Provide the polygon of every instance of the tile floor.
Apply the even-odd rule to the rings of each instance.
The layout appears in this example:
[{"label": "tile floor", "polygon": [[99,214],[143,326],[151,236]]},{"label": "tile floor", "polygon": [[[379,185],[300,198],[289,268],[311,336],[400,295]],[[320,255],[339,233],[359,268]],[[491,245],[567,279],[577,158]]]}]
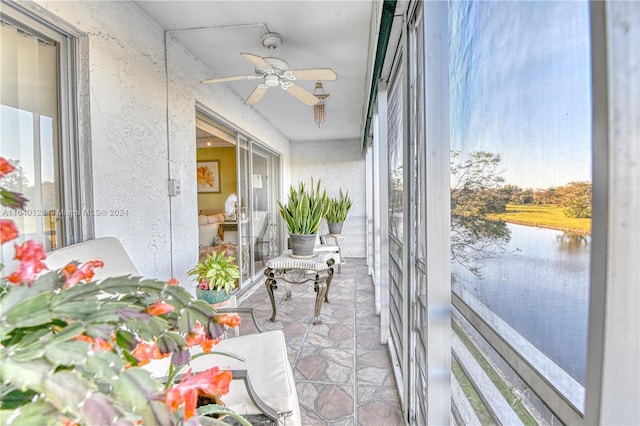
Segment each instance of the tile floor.
[{"label": "tile floor", "polygon": [[335,273],[329,296],[330,303],[324,303],[321,312],[322,324],[314,325],[312,320],[315,295],[312,282],[292,286],[292,300],[285,301],[284,284],[275,289],[277,313],[275,322],[270,322],[271,308],[264,284],[258,286],[250,294],[240,297],[240,306],[253,308],[260,325],[264,330],[283,329],[287,341],[289,359],[293,368],[301,410],[303,425],[404,425],[397,391],[386,346],[379,343],[380,328],[379,317],[375,314],[373,285],[363,259],[347,259],[340,273]]}]

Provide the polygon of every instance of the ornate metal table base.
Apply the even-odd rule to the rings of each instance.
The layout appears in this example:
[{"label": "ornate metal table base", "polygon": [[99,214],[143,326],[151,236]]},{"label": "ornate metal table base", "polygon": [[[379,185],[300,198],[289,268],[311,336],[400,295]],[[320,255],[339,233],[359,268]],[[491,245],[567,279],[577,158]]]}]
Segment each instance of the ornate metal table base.
[{"label": "ornate metal table base", "polygon": [[275,302],[274,291],[277,287],[277,280],[281,280],[285,282],[286,295],[285,300],[291,300],[291,289],[289,284],[301,284],[306,282],[313,281],[316,294],[314,313],[314,324],[321,324],[320,314],[323,301],[329,303],[328,295],[334,271],[333,270],[334,261],[331,257],[331,253],[321,253],[315,256],[311,259],[301,259],[293,258],[287,253],[266,262],[266,269],[264,273],[266,276],[265,286],[271,302],[272,310],[271,322],[275,321],[276,315],[276,306]]}]

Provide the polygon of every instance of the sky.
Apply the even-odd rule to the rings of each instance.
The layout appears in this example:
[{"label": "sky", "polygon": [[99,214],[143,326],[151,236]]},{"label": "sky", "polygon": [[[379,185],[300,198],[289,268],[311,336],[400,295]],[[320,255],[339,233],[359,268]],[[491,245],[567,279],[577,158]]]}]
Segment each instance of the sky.
[{"label": "sky", "polygon": [[504,182],[526,188],[544,188],[564,185],[572,181],[591,181],[591,104],[589,18],[587,1],[483,1],[483,2],[450,2],[450,32],[451,148],[463,152],[486,151],[501,155]]}]

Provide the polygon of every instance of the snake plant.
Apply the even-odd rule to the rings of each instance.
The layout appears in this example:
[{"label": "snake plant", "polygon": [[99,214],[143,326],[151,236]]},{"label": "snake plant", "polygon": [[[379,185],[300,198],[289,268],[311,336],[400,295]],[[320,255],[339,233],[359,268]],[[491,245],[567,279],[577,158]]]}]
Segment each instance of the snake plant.
[{"label": "snake plant", "polygon": [[308,191],[304,183],[300,182],[297,189],[292,185],[290,188],[289,195],[287,204],[278,203],[278,207],[281,215],[287,224],[288,229],[291,234],[305,235],[317,233],[320,224],[328,209],[328,200],[326,190],[321,189],[320,179],[315,186],[312,179],[310,190]]},{"label": "snake plant", "polygon": [[350,209],[352,206],[352,201],[347,193],[343,193],[342,189],[340,189],[340,196],[337,198],[330,198],[328,201],[329,207],[327,212],[325,216],[326,221],[331,223],[335,223],[344,222]]}]

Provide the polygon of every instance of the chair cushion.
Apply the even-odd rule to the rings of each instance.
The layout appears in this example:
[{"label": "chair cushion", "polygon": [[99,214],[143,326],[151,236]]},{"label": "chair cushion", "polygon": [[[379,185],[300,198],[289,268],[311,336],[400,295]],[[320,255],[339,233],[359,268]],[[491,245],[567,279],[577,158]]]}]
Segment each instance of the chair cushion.
[{"label": "chair cushion", "polygon": [[69,246],[47,253],[47,257],[44,262],[48,266],[50,270],[61,269],[70,262],[75,260],[83,263],[90,260],[102,260],[104,263],[104,267],[95,269],[94,280],[101,280],[110,277],[134,275],[139,276],[137,269],[118,239],[114,237],[102,237]]},{"label": "chair cushion", "polygon": [[219,223],[209,223],[207,224],[198,226],[198,238],[199,246],[209,246],[214,245],[214,241],[216,236],[218,236],[219,227]]},{"label": "chair cushion", "polygon": [[213,224],[217,223],[224,222],[225,218],[224,219],[224,214],[220,213],[221,214],[215,214],[207,216],[207,221],[209,224]]},{"label": "chair cushion", "polygon": [[[205,355],[191,361],[192,372],[199,372],[215,366],[227,369],[243,369],[248,371],[249,378],[258,396],[267,404],[273,408],[279,413],[292,412],[294,417],[299,416],[299,410],[297,393],[291,367],[288,360],[284,335],[280,329],[266,332],[224,339],[218,345],[214,346],[213,351],[223,351],[235,354],[242,357],[244,361],[222,355]],[[261,413],[258,408],[252,403],[242,380],[235,380],[231,383],[229,393],[221,398],[227,407],[242,415],[252,415]],[[168,373],[169,359],[154,360],[143,367],[157,377],[164,377]],[[200,348],[194,348],[192,353],[201,353]],[[293,424],[300,423],[291,418]]]}]

